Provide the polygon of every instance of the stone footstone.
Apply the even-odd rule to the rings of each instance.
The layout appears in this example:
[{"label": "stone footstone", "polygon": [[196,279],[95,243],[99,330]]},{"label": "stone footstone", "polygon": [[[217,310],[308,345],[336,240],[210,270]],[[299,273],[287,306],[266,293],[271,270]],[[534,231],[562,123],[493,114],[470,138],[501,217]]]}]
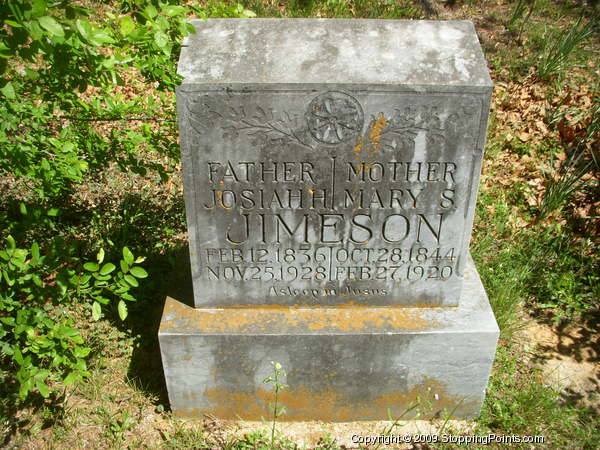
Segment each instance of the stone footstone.
[{"label": "stone footstone", "polygon": [[286,371],[288,388],[279,393],[280,405],[287,408],[280,420],[287,421],[319,420],[329,422],[369,420],[388,420],[388,409],[394,417],[433,417],[445,410],[454,417],[469,418],[478,416],[494,357],[499,330],[474,264],[469,260],[465,272],[463,295],[458,307],[438,308],[233,308],[192,308],[172,298],[167,298],[159,333],[162,359],[171,407],[177,416],[200,417],[207,413],[225,419],[259,420],[272,416],[269,404],[274,402],[273,390],[262,381],[274,371],[270,361],[278,361]]}]

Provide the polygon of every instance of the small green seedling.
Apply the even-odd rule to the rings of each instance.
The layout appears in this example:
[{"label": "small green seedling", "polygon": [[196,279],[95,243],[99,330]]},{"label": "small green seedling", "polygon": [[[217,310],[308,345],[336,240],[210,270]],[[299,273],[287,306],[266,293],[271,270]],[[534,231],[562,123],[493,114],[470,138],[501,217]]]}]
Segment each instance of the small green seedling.
[{"label": "small green seedling", "polygon": [[273,366],[273,373],[262,381],[265,384],[269,384],[273,385],[275,397],[273,403],[269,403],[269,407],[272,409],[273,413],[271,435],[271,448],[274,448],[274,441],[277,418],[286,413],[285,406],[279,406],[279,392],[287,388],[289,386],[282,381],[286,378],[286,373],[282,368],[281,364],[271,361],[271,365]]}]

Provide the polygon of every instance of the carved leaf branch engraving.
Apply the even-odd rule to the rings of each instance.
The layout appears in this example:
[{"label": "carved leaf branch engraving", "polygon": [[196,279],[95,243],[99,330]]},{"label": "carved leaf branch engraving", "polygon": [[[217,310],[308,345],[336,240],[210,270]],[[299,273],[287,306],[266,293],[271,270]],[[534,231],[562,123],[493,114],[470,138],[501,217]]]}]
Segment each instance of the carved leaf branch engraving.
[{"label": "carved leaf branch engraving", "polygon": [[[471,119],[475,116],[478,106],[473,100],[468,99],[459,104],[457,109],[444,119],[440,117],[440,105],[410,105],[400,108],[395,108],[393,114],[389,119],[385,119],[382,112],[379,118],[373,117],[369,129],[370,130],[379,123],[386,122],[384,126],[376,133],[377,139],[376,145],[382,149],[392,151],[397,150],[410,151],[414,149],[415,139],[420,132],[425,131],[428,144],[433,145],[442,145],[446,139],[445,135],[449,132],[457,133],[458,132],[471,134]],[[373,144],[372,131],[367,133],[363,140],[368,146]]]},{"label": "carved leaf branch engraving", "polygon": [[186,108],[189,114],[191,127],[199,134],[204,134],[209,129],[217,127],[223,130],[223,138],[234,138],[243,133],[254,138],[251,142],[262,147],[277,144],[294,143],[310,149],[315,148],[307,138],[301,117],[284,112],[281,117],[276,117],[272,109],[265,109],[257,105],[248,105],[235,107],[229,106],[214,97],[206,96],[199,97],[188,97],[186,101]]},{"label": "carved leaf branch engraving", "polygon": [[[224,139],[236,138],[242,133],[252,138],[251,143],[261,148],[283,144],[294,144],[313,150],[317,145],[310,136],[311,131],[315,139],[319,140],[310,126],[312,122],[308,120],[309,130],[304,116],[285,111],[277,116],[272,109],[253,104],[241,106],[230,106],[226,96],[204,95],[188,95],[185,104],[191,127],[201,135],[212,129],[219,128]],[[377,153],[382,150],[395,151],[414,151],[415,140],[420,132],[424,132],[428,145],[444,145],[448,133],[455,134],[472,135],[472,130],[478,128],[473,122],[481,105],[473,98],[466,98],[459,101],[448,115],[440,113],[443,108],[442,104],[408,105],[396,108],[388,118],[381,112],[378,117],[373,117],[365,133],[356,137],[355,153],[364,150]],[[358,106],[352,104],[351,113],[363,116],[359,103],[352,99]],[[334,143],[341,140],[335,133],[330,133],[329,140],[320,140],[326,143]],[[358,122],[362,123],[362,118],[353,118],[352,127],[358,127]],[[319,116],[315,126],[320,125],[329,116],[323,118]],[[348,101],[345,97],[336,98],[337,102]],[[324,94],[315,98],[311,105],[322,98]],[[330,111],[325,107],[321,115]]]}]

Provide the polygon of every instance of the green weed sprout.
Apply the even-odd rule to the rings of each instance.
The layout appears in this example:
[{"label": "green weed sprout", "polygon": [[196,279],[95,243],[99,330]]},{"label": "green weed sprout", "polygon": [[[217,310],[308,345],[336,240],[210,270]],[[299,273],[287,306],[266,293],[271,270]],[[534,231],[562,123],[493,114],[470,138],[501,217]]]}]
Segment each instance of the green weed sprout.
[{"label": "green weed sprout", "polygon": [[271,384],[274,389],[274,403],[268,403],[273,412],[271,435],[271,448],[274,448],[274,442],[277,418],[286,413],[285,406],[279,406],[279,392],[287,388],[289,386],[281,381],[286,378],[286,373],[283,369],[280,363],[271,361],[271,363],[273,370],[272,374],[263,380],[263,384]]}]

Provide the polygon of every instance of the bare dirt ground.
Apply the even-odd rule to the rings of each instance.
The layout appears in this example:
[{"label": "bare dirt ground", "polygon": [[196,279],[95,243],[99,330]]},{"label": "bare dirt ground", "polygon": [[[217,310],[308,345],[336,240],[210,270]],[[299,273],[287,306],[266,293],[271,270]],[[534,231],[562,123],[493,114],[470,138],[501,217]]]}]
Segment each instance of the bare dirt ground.
[{"label": "bare dirt ground", "polygon": [[[464,434],[471,434],[475,423],[465,420],[438,420],[434,421],[422,420],[408,420],[399,422],[385,421],[365,421],[341,423],[305,422],[285,422],[277,423],[277,432],[295,443],[301,448],[323,448],[325,438],[343,448],[353,449],[358,448],[374,448],[378,445],[365,445],[365,441],[360,439],[367,437],[374,438],[385,433],[390,436],[409,436],[413,438],[417,435],[430,436],[445,434],[451,435]],[[226,435],[235,436],[241,436],[262,430],[270,429],[270,423],[258,422],[238,421],[240,422],[222,422],[218,425],[224,430]],[[388,444],[382,443],[381,448],[411,449],[415,448],[414,444]]]},{"label": "bare dirt ground", "polygon": [[553,326],[536,322],[532,320],[524,331],[525,335],[529,340],[529,350],[532,355],[532,362],[542,369],[547,381],[551,386],[560,391],[565,400],[571,401],[581,406],[592,408],[598,412],[600,408],[600,315],[596,315],[577,325],[562,326],[558,325]]}]

